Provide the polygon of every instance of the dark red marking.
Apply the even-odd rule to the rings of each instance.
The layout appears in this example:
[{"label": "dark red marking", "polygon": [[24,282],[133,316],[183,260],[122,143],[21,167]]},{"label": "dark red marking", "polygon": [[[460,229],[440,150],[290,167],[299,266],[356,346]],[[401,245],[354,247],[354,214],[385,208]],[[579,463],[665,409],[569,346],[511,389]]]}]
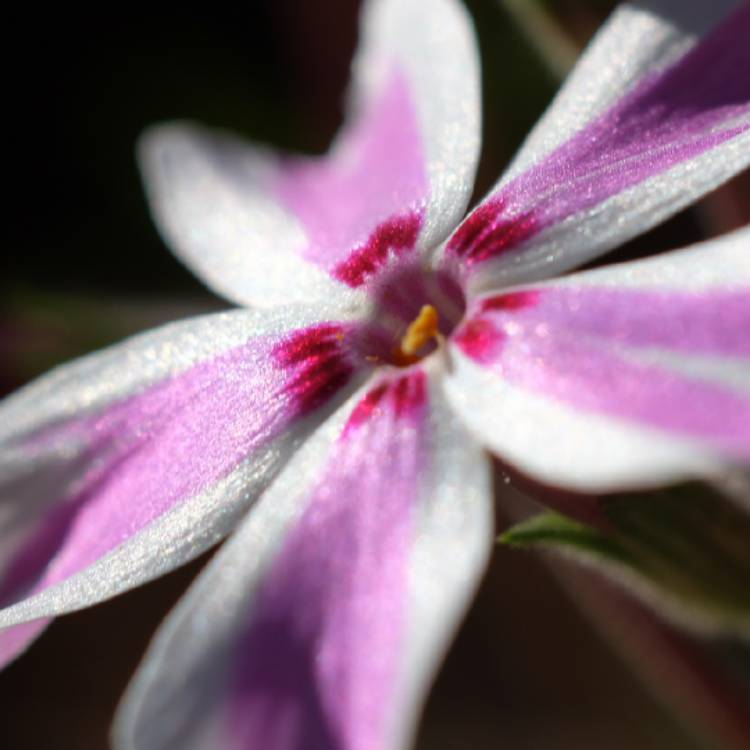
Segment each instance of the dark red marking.
[{"label": "dark red marking", "polygon": [[477,317],[470,318],[453,337],[453,342],[475,361],[485,364],[496,358],[499,350],[505,340],[506,334],[489,319],[481,316],[482,313],[503,312],[510,313],[534,306],[539,302],[542,292],[534,289],[506,293],[481,300]]},{"label": "dark red marking", "polygon": [[398,378],[381,383],[369,391],[361,400],[352,412],[346,426],[344,434],[349,434],[352,430],[361,426],[382,413],[387,413],[400,419],[413,413],[424,406],[427,396],[426,377],[423,371],[415,370]]},{"label": "dark red marking", "polygon": [[384,221],[374,230],[366,242],[354,250],[346,260],[338,264],[333,270],[333,276],[354,289],[365,283],[369,277],[378,272],[388,261],[390,252],[399,257],[413,249],[416,243],[422,223],[422,215],[418,213],[410,213]]},{"label": "dark red marking", "polygon": [[460,258],[468,265],[489,260],[515,248],[540,230],[540,225],[532,213],[527,213],[508,218],[502,217],[508,208],[503,198],[496,198],[481,205],[468,216],[449,240],[446,251]]},{"label": "dark red marking", "polygon": [[481,317],[469,320],[453,337],[453,343],[457,346],[469,357],[480,363],[488,363],[494,359],[505,338],[505,334],[496,328],[491,321]]},{"label": "dark red marking", "polygon": [[426,401],[426,376],[422,370],[416,370],[402,377],[397,381],[393,390],[393,399],[396,416],[400,418],[409,415],[424,405]]},{"label": "dark red marking", "polygon": [[511,312],[535,306],[538,303],[541,296],[541,291],[537,290],[524,290],[516,292],[512,292],[492,297],[487,298],[481,301],[480,308],[482,312],[490,311]]},{"label": "dark red marking", "polygon": [[357,427],[366,422],[370,419],[385,395],[389,384],[383,383],[368,392],[355,408],[348,421],[346,427],[347,432],[351,429]]},{"label": "dark red marking", "polygon": [[346,355],[345,330],[342,326],[330,324],[323,324],[295,332],[272,349],[271,355],[276,366],[291,371],[290,378],[284,386],[284,392],[294,400],[300,414],[305,415],[322,406],[351,379],[354,369]]}]

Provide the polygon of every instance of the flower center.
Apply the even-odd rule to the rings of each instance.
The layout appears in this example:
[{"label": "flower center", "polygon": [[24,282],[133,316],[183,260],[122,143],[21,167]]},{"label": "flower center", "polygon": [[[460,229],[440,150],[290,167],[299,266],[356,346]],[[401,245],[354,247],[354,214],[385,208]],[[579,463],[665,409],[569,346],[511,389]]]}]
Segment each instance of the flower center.
[{"label": "flower center", "polygon": [[439,329],[439,315],[433,304],[424,304],[418,315],[410,324],[394,353],[394,358],[397,364],[407,365],[412,364],[420,359],[419,354],[432,339],[439,341],[440,334]]},{"label": "flower center", "polygon": [[416,265],[396,268],[378,282],[371,292],[372,310],[370,321],[363,331],[359,341],[359,349],[369,362],[406,367],[430,355],[454,329],[462,319],[465,308],[464,295],[459,283],[446,273],[422,268]]}]

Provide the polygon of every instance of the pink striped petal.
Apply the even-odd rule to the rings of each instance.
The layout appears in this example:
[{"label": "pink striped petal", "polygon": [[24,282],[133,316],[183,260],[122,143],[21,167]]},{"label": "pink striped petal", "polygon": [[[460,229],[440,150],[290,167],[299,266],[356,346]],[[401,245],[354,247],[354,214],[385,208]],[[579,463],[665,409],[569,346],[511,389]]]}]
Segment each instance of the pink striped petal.
[{"label": "pink striped petal", "polygon": [[[0,490],[8,514],[3,541],[0,586],[0,627],[87,606],[163,573],[201,553],[228,532],[335,397],[351,381],[362,362],[351,346],[355,324],[321,322],[307,312],[289,310],[275,314],[232,313],[178,324],[136,338],[120,346],[59,369],[12,397],[2,408],[3,457]],[[9,659],[22,644],[18,629],[0,634],[0,648]]]},{"label": "pink striped petal", "polygon": [[217,291],[242,304],[270,305],[299,301],[346,299],[393,260],[415,255],[445,238],[463,214],[471,191],[479,144],[478,66],[472,29],[466,12],[456,0],[435,0],[427,5],[421,0],[370,0],[363,9],[360,49],[355,59],[351,114],[328,154],[320,158],[278,155],[185,125],[166,125],[150,131],[142,142],[141,161],[156,221],[179,256]]},{"label": "pink striped petal", "polygon": [[[651,62],[640,67],[637,77],[623,75],[625,86],[618,98],[547,152],[548,143],[536,136],[533,164],[525,152],[519,160],[526,168],[512,171],[456,232],[446,247],[444,262],[458,266],[467,275],[483,269],[472,282],[476,288],[543,277],[577,266],[653,226],[750,165],[750,49],[745,41],[750,35],[750,6],[744,3],[699,42],[664,67],[664,47],[658,47]],[[648,11],[627,9],[606,28],[582,63],[591,77],[619,77],[618,66],[630,69],[632,62],[621,50],[622,43],[633,36],[627,26]],[[611,60],[597,72],[590,71],[590,58],[600,59],[607,51]],[[559,128],[569,127],[558,104]],[[673,38],[672,55],[682,49]],[[574,87],[583,79],[574,75]]]},{"label": "pink striped petal", "polygon": [[674,475],[689,476],[717,469],[721,464],[750,462],[750,232],[744,231],[714,242],[646,261],[568,277],[562,281],[475,300],[466,323],[453,338],[459,365],[450,378],[449,388],[464,417],[500,453],[546,481],[588,488],[657,482]]},{"label": "pink striped petal", "polygon": [[162,748],[261,747],[267,750],[289,750],[303,746],[363,750],[404,747],[413,734],[416,714],[438,660],[471,592],[492,542],[491,507],[487,465],[476,445],[451,420],[439,392],[430,388],[423,371],[413,370],[384,377],[335,417],[294,459],[163,628],[130,689],[116,725],[116,747]]},{"label": "pink striped petal", "polygon": [[478,308],[490,318],[517,322],[529,329],[550,324],[560,331],[573,331],[576,336],[606,340],[626,348],[649,348],[695,354],[750,358],[750,285],[709,291],[692,291],[607,287],[596,284],[579,285],[570,284],[546,286],[539,289],[485,297]]},{"label": "pink striped petal", "polygon": [[394,67],[380,85],[381,91],[365,104],[363,109],[340,136],[327,159],[291,159],[281,165],[277,178],[270,187],[282,204],[301,224],[307,239],[301,253],[305,259],[327,270],[333,277],[350,287],[358,288],[388,263],[390,257],[413,253],[422,227],[424,210],[429,193],[423,147],[412,90],[402,69]]}]

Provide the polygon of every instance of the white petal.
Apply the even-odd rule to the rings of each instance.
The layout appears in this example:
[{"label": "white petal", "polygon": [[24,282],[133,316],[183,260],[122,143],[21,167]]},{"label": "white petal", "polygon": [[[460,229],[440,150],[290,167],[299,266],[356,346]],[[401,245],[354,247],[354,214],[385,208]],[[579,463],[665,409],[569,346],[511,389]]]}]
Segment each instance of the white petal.
[{"label": "white petal", "polygon": [[[360,362],[346,350],[351,322],[331,323],[324,310],[290,308],[273,312],[232,312],[172,324],[59,368],[17,393],[0,406],[0,454],[1,541],[0,628],[88,606],[162,574],[200,554],[226,534],[326,411],[331,409],[350,380],[355,383]],[[16,641],[12,630],[0,633],[0,653],[5,639]]]},{"label": "white petal", "polygon": [[462,6],[453,0],[373,0],[365,4],[362,20],[362,44],[355,60],[349,119],[327,155],[318,158],[283,156],[266,149],[242,144],[238,139],[183,124],[161,126],[149,131],[141,141],[140,158],[156,222],[179,257],[215,290],[240,304],[273,305],[299,301],[340,299],[355,305],[363,295],[360,288],[388,262],[444,239],[462,215],[471,192],[479,145],[479,116],[478,63],[471,24]]},{"label": "white petal", "polygon": [[750,227],[746,227],[715,239],[699,243],[687,248],[654,256],[638,261],[606,265],[592,270],[567,275],[549,282],[558,287],[590,285],[627,289],[671,289],[676,291],[693,292],[709,291],[713,289],[745,288],[750,284]]},{"label": "white petal", "polygon": [[503,178],[505,182],[525,171],[568,139],[611,105],[649,72],[665,68],[676,61],[694,46],[697,40],[741,4],[739,0],[718,0],[708,3],[688,3],[683,0],[641,0],[622,3],[598,32],[575,66],[550,106],[528,136]]},{"label": "white petal", "polygon": [[[289,750],[303,743],[343,748],[406,747],[412,741],[419,710],[440,658],[469,599],[492,544],[491,496],[487,460],[452,418],[437,389],[429,389],[429,415],[389,390],[378,400],[370,396],[353,409],[355,398],[303,447],[161,629],[128,692],[115,725],[115,746],[120,749],[197,748],[258,746],[268,750]],[[413,471],[424,459],[428,462],[416,476]]]},{"label": "white petal", "polygon": [[478,51],[472,22],[462,2],[455,0],[369,0],[364,6],[362,26],[364,39],[362,49],[354,63],[355,85],[351,93],[355,110],[361,109],[364,100],[372,97],[378,86],[378,81],[395,59],[403,67],[415,99],[415,106],[422,135],[429,188],[426,222],[419,242],[428,249],[446,238],[463,216],[472,192],[480,148],[481,111],[480,72]]},{"label": "white petal", "polygon": [[723,2],[699,17],[707,23],[705,35],[696,40],[680,22],[688,11],[639,5],[622,7],[600,33],[512,168],[445,245],[443,262],[468,277],[474,291],[543,278],[578,266],[657,224],[750,165],[750,50],[745,41],[750,32],[750,9],[744,4],[722,19]]},{"label": "white petal", "polygon": [[452,349],[453,368],[446,382],[449,398],[470,428],[507,461],[546,483],[591,491],[654,485],[677,479],[709,476],[750,462],[750,231],[745,230],[709,243],[642,261],[571,275],[561,280],[474,300],[466,326],[457,332]]},{"label": "white petal", "polygon": [[216,132],[188,123],[172,123],[151,128],[142,136],[139,146],[139,160],[154,218],[166,242],[181,260],[217,293],[238,304],[273,306],[293,302],[339,298],[345,303],[346,289],[324,270],[301,257],[308,240],[299,221],[276,200],[271,187],[277,171],[277,157],[266,148],[246,144],[232,135]]}]

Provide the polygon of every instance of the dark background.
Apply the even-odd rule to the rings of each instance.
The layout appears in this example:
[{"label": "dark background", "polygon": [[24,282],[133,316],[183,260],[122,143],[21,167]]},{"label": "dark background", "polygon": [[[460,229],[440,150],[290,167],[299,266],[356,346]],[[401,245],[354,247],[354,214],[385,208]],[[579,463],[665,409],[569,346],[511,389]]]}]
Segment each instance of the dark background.
[{"label": "dark background", "polygon": [[[224,306],[170,256],[151,224],[133,157],[134,142],[142,128],[164,119],[189,118],[234,129],[248,137],[303,151],[322,152],[340,121],[342,93],[356,36],[356,0],[256,0],[236,6],[209,5],[199,13],[183,7],[170,13],[113,5],[95,11],[30,9],[6,18],[6,64],[4,177],[10,196],[0,289],[0,392],[8,392],[56,363],[175,317]],[[477,602],[447,661],[427,709],[419,748],[499,748],[550,750],[589,748],[656,750],[700,747],[655,703],[568,602],[536,557],[500,549]],[[62,618],[27,655],[0,675],[1,748],[103,748],[113,709],[153,630],[199,568],[201,561],[172,576],[85,612]],[[483,56],[485,140],[477,193],[490,186],[556,89],[558,80],[497,1],[476,0],[468,4],[477,22]],[[740,181],[614,256],[622,258],[685,244],[747,221],[747,185]],[[556,1],[554,15],[574,46],[584,44],[613,3],[609,0]]]}]

